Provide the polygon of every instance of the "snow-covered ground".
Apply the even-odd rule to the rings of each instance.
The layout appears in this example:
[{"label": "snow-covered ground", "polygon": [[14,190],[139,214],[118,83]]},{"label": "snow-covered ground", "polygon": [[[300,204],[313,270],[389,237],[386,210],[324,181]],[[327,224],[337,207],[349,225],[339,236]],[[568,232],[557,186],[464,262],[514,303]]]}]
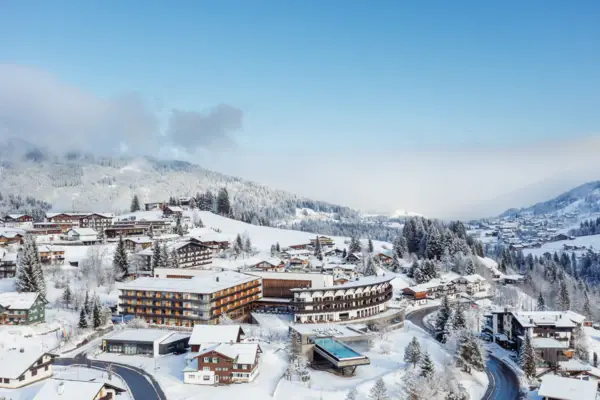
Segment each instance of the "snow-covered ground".
[{"label": "snow-covered ground", "polygon": [[[387,385],[389,393],[399,393],[402,385],[402,377],[410,367],[403,361],[404,348],[414,336],[420,341],[422,349],[430,353],[438,371],[448,371],[453,361],[451,356],[432,337],[422,330],[407,322],[405,328],[375,338],[372,346],[354,347],[360,352],[370,358],[372,364],[357,368],[355,376],[346,378],[338,377],[327,372],[310,370],[311,378],[310,385],[300,382],[297,377],[289,381],[283,378],[283,374],[288,365],[287,355],[284,342],[274,341],[268,343],[263,340],[259,343],[263,351],[260,361],[260,374],[253,383],[218,387],[189,385],[183,384],[183,370],[186,364],[184,355],[165,355],[155,359],[142,356],[131,356],[103,353],[96,356],[98,360],[117,362],[140,367],[155,376],[169,400],[198,400],[218,396],[218,398],[275,399],[309,399],[342,400],[349,388],[356,387],[360,394],[359,399],[366,399],[369,391],[377,379],[383,378]],[[487,376],[482,372],[469,375],[456,371],[458,380],[469,392],[472,399],[480,399],[488,386]]]},{"label": "snow-covered ground", "polygon": [[[556,252],[560,252],[564,250],[564,245],[573,246],[584,246],[588,249],[600,250],[600,235],[591,235],[587,236],[576,237],[574,240],[568,240],[544,243],[540,248],[536,248],[524,249],[523,251],[525,255],[530,254],[539,256],[547,252],[553,253]],[[582,251],[576,251],[577,253]]]},{"label": "snow-covered ground", "polygon": [[[53,378],[59,379],[85,381],[106,382],[119,387],[127,391],[118,396],[118,400],[131,400],[132,398],[125,382],[117,375],[113,373],[113,377],[109,380],[105,371],[93,368],[89,368],[81,366],[71,366],[67,367],[53,365]],[[15,400],[32,400],[48,380],[47,379],[19,389],[0,389],[0,399],[4,395],[6,399]]]}]

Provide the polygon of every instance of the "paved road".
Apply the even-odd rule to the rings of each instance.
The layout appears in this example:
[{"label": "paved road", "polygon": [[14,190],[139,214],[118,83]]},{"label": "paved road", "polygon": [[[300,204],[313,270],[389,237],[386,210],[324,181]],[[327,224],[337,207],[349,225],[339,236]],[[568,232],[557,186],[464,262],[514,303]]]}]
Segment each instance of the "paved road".
[{"label": "paved road", "polygon": [[121,377],[127,384],[131,392],[131,397],[135,400],[166,400],[166,397],[157,382],[148,374],[144,371],[138,368],[122,364],[116,363],[110,363],[94,360],[88,360],[84,354],[79,354],[73,358],[59,358],[55,360],[55,364],[60,365],[90,365],[97,368],[105,369],[111,364],[113,372]]},{"label": "paved road", "polygon": [[[517,400],[519,397],[519,382],[515,373],[505,364],[493,356],[488,355],[486,375],[488,375],[489,383],[487,390],[482,399],[483,400]],[[407,314],[406,318],[416,325],[428,332],[432,333],[428,327],[423,322],[424,317],[437,310],[440,306],[434,306],[415,311]]]}]

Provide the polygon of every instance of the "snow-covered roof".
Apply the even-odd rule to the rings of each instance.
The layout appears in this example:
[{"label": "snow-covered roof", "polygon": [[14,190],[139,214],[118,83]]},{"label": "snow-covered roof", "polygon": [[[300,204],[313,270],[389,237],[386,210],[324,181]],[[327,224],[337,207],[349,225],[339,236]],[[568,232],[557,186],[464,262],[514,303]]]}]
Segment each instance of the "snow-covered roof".
[{"label": "snow-covered roof", "polygon": [[267,263],[273,266],[279,266],[282,262],[282,260],[278,258],[274,257],[268,257],[270,258],[266,258],[260,259],[260,261],[253,264],[256,265],[262,263]]},{"label": "snow-covered roof", "polygon": [[227,271],[215,272],[201,276],[194,277],[190,279],[152,278],[144,277],[128,282],[120,284],[119,288],[122,290],[136,290],[159,291],[188,293],[209,294],[238,285],[256,280],[258,277],[225,270]]},{"label": "snow-covered roof", "polygon": [[294,324],[290,326],[291,329],[302,335],[311,335],[323,337],[332,337],[337,338],[363,336],[365,333],[360,331],[361,327],[358,323],[356,326],[346,325],[328,324],[322,323],[320,324]]},{"label": "snow-covered roof", "polygon": [[190,345],[201,345],[221,343],[237,342],[241,329],[240,325],[195,325],[190,338]]},{"label": "snow-covered roof", "polygon": [[[391,274],[387,275],[361,277],[361,278],[342,284],[334,286],[333,289],[338,290],[342,290],[366,286],[376,285],[384,283],[389,282],[395,278],[395,276]],[[308,291],[323,290],[318,288],[295,288],[289,290],[293,291]]]},{"label": "snow-covered roof", "polygon": [[564,312],[560,311],[532,311],[528,312],[522,311],[512,313],[513,317],[517,319],[520,325],[524,327],[545,326],[567,327],[566,328],[577,326],[575,324],[581,324],[585,319],[586,317],[572,311],[568,311]]},{"label": "snow-covered roof", "polygon": [[537,349],[546,349],[550,348],[557,349],[568,349],[569,345],[568,341],[559,341],[553,338],[539,337],[535,337],[531,339],[533,347]]},{"label": "snow-covered roof", "polygon": [[465,275],[458,278],[456,279],[463,279],[470,283],[474,283],[481,282],[485,281],[485,278],[478,274],[472,274],[470,275]]},{"label": "snow-covered roof", "polygon": [[73,228],[68,231],[71,232],[71,231],[78,235],[83,236],[97,235],[97,233],[94,229],[90,228]]},{"label": "snow-covered roof", "polygon": [[140,342],[149,342],[162,341],[164,340],[173,334],[173,332],[157,329],[126,329],[106,339],[108,340],[123,341]]},{"label": "snow-covered roof", "polygon": [[175,332],[170,335],[159,343],[162,344],[166,344],[175,342],[181,340],[190,338],[190,333],[184,332]]},{"label": "snow-covered roof", "polygon": [[125,390],[114,385],[99,381],[81,381],[71,380],[49,379],[42,387],[33,399],[34,400],[93,400],[98,396],[103,387],[108,386],[120,392],[124,392]]},{"label": "snow-covered roof", "polygon": [[40,294],[33,292],[5,292],[0,294],[0,303],[3,307],[12,309],[13,310],[27,310],[31,308]]},{"label": "snow-covered roof", "polygon": [[13,231],[3,231],[0,233],[0,237],[13,238],[17,236],[21,236],[23,235],[19,232]]},{"label": "snow-covered roof", "polygon": [[[166,243],[167,247],[167,251],[170,252],[174,250],[177,250],[189,244],[191,244],[195,246],[203,247],[203,245],[205,249],[208,249],[208,247],[199,243],[187,239],[187,240],[180,241],[174,242]],[[137,253],[138,255],[147,256],[152,256],[153,252],[153,248],[149,247]]]},{"label": "snow-covered roof", "polygon": [[352,264],[327,264],[323,266],[324,271],[325,270],[332,270],[338,268],[347,271],[353,271],[357,269],[356,265]]},{"label": "snow-covered roof", "polygon": [[200,350],[196,355],[201,356],[209,352],[215,351],[228,357],[234,360],[235,363],[240,364],[254,364],[259,349],[259,345],[255,343],[234,343],[232,344],[216,344]]},{"label": "snow-covered roof", "polygon": [[313,252],[309,250],[288,250],[281,252],[287,254],[292,257],[304,256],[313,254]]},{"label": "snow-covered roof", "polygon": [[143,243],[153,243],[153,239],[147,236],[143,236],[139,237],[132,237],[124,238],[124,241],[129,241],[142,244]]},{"label": "snow-covered roof", "polygon": [[323,288],[333,285],[333,280],[331,275],[326,275],[319,273],[303,273],[281,272],[248,271],[247,274],[252,275],[266,279],[298,280],[311,281],[311,288]]},{"label": "snow-covered roof", "polygon": [[6,348],[0,349],[0,378],[16,379],[21,375],[42,357],[47,352],[45,352],[39,348],[26,347],[22,353],[19,348]]},{"label": "snow-covered roof", "polygon": [[559,361],[558,363],[561,370],[572,372],[583,371],[591,371],[592,367],[589,365],[577,359],[571,359],[567,361]]},{"label": "snow-covered roof", "polygon": [[167,208],[172,211],[175,212],[183,212],[183,209],[179,206],[168,206]]},{"label": "snow-covered roof", "polygon": [[20,218],[24,216],[28,216],[25,214],[8,214],[7,217],[10,217],[12,219],[16,219]]},{"label": "snow-covered roof", "polygon": [[597,384],[595,381],[586,381],[577,379],[562,377],[554,375],[544,375],[542,378],[542,382],[537,395],[541,397],[546,397],[563,400],[596,400]]},{"label": "snow-covered roof", "polygon": [[60,246],[54,246],[44,245],[40,245],[42,246],[38,246],[38,252],[64,252],[65,250],[65,248]]}]

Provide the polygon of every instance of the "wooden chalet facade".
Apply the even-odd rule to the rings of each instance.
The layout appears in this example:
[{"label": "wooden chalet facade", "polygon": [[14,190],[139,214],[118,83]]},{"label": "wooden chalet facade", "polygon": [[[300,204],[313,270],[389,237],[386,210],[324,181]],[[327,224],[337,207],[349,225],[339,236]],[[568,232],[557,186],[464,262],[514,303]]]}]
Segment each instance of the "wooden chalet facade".
[{"label": "wooden chalet facade", "polygon": [[188,384],[209,385],[214,385],[218,384],[225,385],[236,383],[252,382],[258,374],[259,357],[262,351],[259,345],[255,343],[234,343],[232,344],[219,344],[211,346],[202,350],[198,353],[193,353],[193,357],[189,361],[187,366],[184,370],[184,383]]},{"label": "wooden chalet facade", "polygon": [[17,253],[6,253],[0,260],[0,279],[7,278],[12,278],[16,277],[17,265]]},{"label": "wooden chalet facade", "polygon": [[[175,242],[167,244],[167,251],[169,255],[174,251],[178,253],[179,268],[185,268],[204,267],[210,265],[212,262],[212,250],[208,247],[192,240]],[[149,245],[146,249],[136,254],[144,258],[146,265],[150,268],[152,261],[153,248]]]},{"label": "wooden chalet facade", "polygon": [[2,234],[0,234],[0,244],[1,246],[5,246],[15,244],[23,244],[23,237],[21,234],[13,232],[5,232]]},{"label": "wooden chalet facade", "polygon": [[25,214],[8,214],[3,219],[5,227],[20,228],[22,229],[33,228],[33,217],[29,215]]}]

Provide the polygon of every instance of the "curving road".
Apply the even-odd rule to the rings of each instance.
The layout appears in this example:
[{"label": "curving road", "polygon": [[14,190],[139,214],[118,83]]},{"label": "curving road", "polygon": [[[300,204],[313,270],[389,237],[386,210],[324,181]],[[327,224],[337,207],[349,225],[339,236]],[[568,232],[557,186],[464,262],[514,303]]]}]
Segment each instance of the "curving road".
[{"label": "curving road", "polygon": [[110,363],[102,361],[90,360],[83,354],[79,354],[73,358],[58,358],[53,362],[57,365],[62,365],[66,366],[73,365],[77,365],[90,366],[106,370],[110,364],[113,372],[121,377],[127,384],[130,390],[132,399],[137,400],[166,400],[166,397],[158,384],[151,375],[138,368],[127,365],[112,362]]},{"label": "curving road", "polygon": [[[482,399],[483,400],[515,400],[519,399],[519,382],[517,376],[508,366],[492,355],[488,354],[486,374],[488,375],[489,382],[487,390]],[[432,334],[431,330],[423,322],[424,317],[437,310],[440,306],[431,306],[433,307],[424,308],[407,314],[405,317],[415,325]]]}]

